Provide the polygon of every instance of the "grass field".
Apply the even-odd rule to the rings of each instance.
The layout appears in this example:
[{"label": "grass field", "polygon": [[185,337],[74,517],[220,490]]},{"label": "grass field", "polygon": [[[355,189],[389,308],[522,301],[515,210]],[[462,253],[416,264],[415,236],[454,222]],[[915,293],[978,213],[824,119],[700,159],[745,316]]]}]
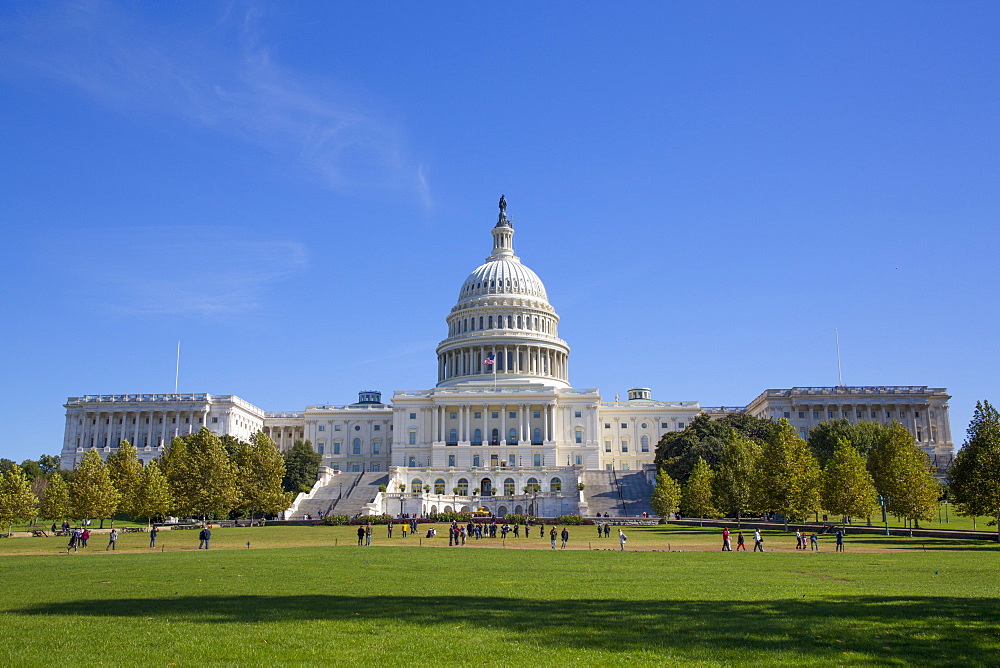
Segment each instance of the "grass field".
[{"label": "grass field", "polygon": [[768,554],[718,553],[718,531],[666,527],[628,528],[630,551],[619,552],[616,540],[598,540],[592,527],[571,527],[571,549],[553,551],[538,537],[478,543],[498,549],[448,548],[446,539],[386,538],[384,527],[377,527],[372,548],[355,547],[354,527],[276,527],[215,530],[211,551],[198,551],[196,531],[162,532],[159,551],[150,552],[145,534],[123,534],[116,554],[103,551],[106,540],[92,540],[88,550],[66,555],[64,539],[23,538],[1,540],[0,657],[5,665],[39,665],[73,652],[75,662],[161,665],[337,662],[351,664],[559,664],[770,663],[819,664],[898,663],[994,665],[1000,650],[1000,552],[994,543],[849,536],[847,554],[833,554],[828,540],[820,553],[799,553],[786,534],[768,533]]}]

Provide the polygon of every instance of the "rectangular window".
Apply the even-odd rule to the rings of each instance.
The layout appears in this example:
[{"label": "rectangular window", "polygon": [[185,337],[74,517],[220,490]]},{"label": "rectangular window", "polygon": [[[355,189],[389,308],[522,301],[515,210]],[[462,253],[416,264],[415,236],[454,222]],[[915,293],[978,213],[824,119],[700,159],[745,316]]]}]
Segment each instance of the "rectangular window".
[{"label": "rectangular window", "polygon": [[416,419],[416,414],[415,412],[411,412],[410,414],[409,412],[409,419],[414,420]]},{"label": "rectangular window", "polygon": [[497,419],[499,416],[498,412],[493,412],[492,411],[491,416],[493,419]]},{"label": "rectangular window", "polygon": [[915,411],[914,416],[915,418],[919,418],[920,417],[920,413],[919,411]]},{"label": "rectangular window", "polygon": [[665,422],[664,422],[662,423],[661,424],[661,429],[667,429],[669,428],[669,424]]},{"label": "rectangular window", "polygon": [[622,429],[628,429],[628,425],[624,423],[622,423],[621,426]]},{"label": "rectangular window", "polygon": [[360,465],[358,464],[353,464],[351,467],[351,471],[354,472],[360,472]]},{"label": "rectangular window", "polygon": [[870,412],[870,417],[873,418],[873,419],[877,417],[875,410]]},{"label": "rectangular window", "polygon": [[324,444],[320,443],[317,447],[318,449],[318,453],[322,455],[323,453],[324,455],[324,448],[325,448]]},{"label": "rectangular window", "polygon": [[813,419],[818,419],[819,417],[819,413],[815,411],[812,413]]},{"label": "rectangular window", "polygon": [[373,454],[377,455],[380,454],[380,441],[374,441],[372,445],[372,450]]},{"label": "rectangular window", "polygon": [[318,431],[325,431],[325,426],[323,425],[319,425],[318,427]]},{"label": "rectangular window", "polygon": [[576,455],[575,458],[575,464],[579,466],[583,464],[583,459],[582,455]]},{"label": "rectangular window", "polygon": [[380,470],[380,465],[378,464],[374,464],[371,470],[374,472],[379,472]]},{"label": "rectangular window", "polygon": [[333,445],[333,455],[337,455],[341,454],[341,443],[339,442],[334,442]]},{"label": "rectangular window", "polygon": [[582,416],[582,415],[581,411],[576,411],[575,413],[575,417],[577,418],[581,418]]},{"label": "rectangular window", "polygon": [[534,412],[533,413],[533,417],[537,419],[541,416],[540,412],[536,411]]},{"label": "rectangular window", "polygon": [[416,436],[417,436],[416,432],[411,431],[410,433],[409,431],[409,438],[408,442],[411,446],[416,444]]},{"label": "rectangular window", "polygon": [[627,471],[630,470],[629,465],[627,462],[623,462],[622,465],[622,469],[623,471]]},{"label": "rectangular window", "polygon": [[583,434],[582,430],[576,430],[575,433],[575,442],[578,443],[582,443],[583,441]]},{"label": "rectangular window", "polygon": [[539,454],[534,454],[533,457],[533,464],[536,468],[537,467],[541,466],[541,455]]},{"label": "rectangular window", "polygon": [[[218,417],[212,417],[212,423],[218,423]],[[162,418],[161,421],[162,423]]]},{"label": "rectangular window", "polygon": [[516,412],[509,412],[509,418],[514,419],[518,416],[517,415]]},{"label": "rectangular window", "polygon": [[482,417],[481,412],[476,412],[474,413],[474,417],[475,419],[479,419]]},{"label": "rectangular window", "polygon": [[380,429],[381,425],[376,424],[375,426],[374,424],[374,431],[380,431]]},{"label": "rectangular window", "polygon": [[334,427],[334,431],[339,431],[341,430],[341,426],[339,425],[335,425]]},{"label": "rectangular window", "polygon": [[508,465],[512,467],[516,465],[516,455],[512,454],[508,454]]},{"label": "rectangular window", "polygon": [[848,416],[848,412],[846,411],[842,411],[842,417],[847,418]]},{"label": "rectangular window", "polygon": [[457,418],[457,414],[455,413],[450,413],[450,419],[455,419]]},{"label": "rectangular window", "polygon": [[610,429],[610,423],[605,423],[604,426],[605,429]]},{"label": "rectangular window", "polygon": [[473,467],[477,467],[481,466],[481,460],[480,455],[476,454],[478,455],[473,455],[473,459],[472,464]]},{"label": "rectangular window", "polygon": [[790,417],[790,412],[785,412],[784,411],[783,416],[785,419],[789,419]]},{"label": "rectangular window", "polygon": [[355,440],[352,447],[352,454],[358,455],[361,454],[361,449],[360,442],[357,438]]},{"label": "rectangular window", "polygon": [[610,471],[611,469],[612,471],[612,464],[606,464],[606,470]]},{"label": "rectangular window", "polygon": [[804,419],[805,417],[805,413],[801,411],[797,413],[799,414],[798,415],[799,419]]},{"label": "rectangular window", "polygon": [[832,411],[828,411],[827,413],[828,415],[828,419],[834,418],[833,417],[833,413]]},{"label": "rectangular window", "polygon": [[628,441],[626,440],[622,440],[621,443],[621,452],[626,453],[629,451],[628,448]]},{"label": "rectangular window", "polygon": [[611,452],[612,450],[612,443],[610,440],[606,440],[605,443],[605,452]]},{"label": "rectangular window", "polygon": [[890,418],[891,418],[891,413],[890,411],[886,411],[885,416],[887,419]]},{"label": "rectangular window", "polygon": [[678,422],[678,429],[679,429],[683,430],[685,426],[685,423],[683,422]]},{"label": "rectangular window", "polygon": [[453,454],[449,454],[448,457],[448,466],[450,467],[454,467],[455,465],[456,460],[456,456]]},{"label": "rectangular window", "polygon": [[862,418],[862,414],[859,410],[857,413],[856,411],[856,417],[857,419],[861,419]]}]

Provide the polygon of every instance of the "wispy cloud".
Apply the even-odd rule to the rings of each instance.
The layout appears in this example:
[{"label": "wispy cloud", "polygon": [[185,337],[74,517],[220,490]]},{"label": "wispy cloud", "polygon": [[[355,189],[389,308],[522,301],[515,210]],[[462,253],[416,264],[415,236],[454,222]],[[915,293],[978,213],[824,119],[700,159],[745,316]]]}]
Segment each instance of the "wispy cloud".
[{"label": "wispy cloud", "polygon": [[95,305],[121,314],[140,315],[216,316],[239,313],[257,308],[271,285],[304,270],[308,264],[308,254],[303,244],[294,241],[245,239],[245,230],[223,228],[161,227],[85,230],[63,237],[58,242],[46,244],[46,252],[57,267],[70,274],[73,285]]},{"label": "wispy cloud", "polygon": [[230,4],[215,23],[198,25],[154,25],[137,15],[142,5],[124,5],[96,0],[85,0],[37,10],[25,4],[21,18],[7,20],[0,51],[0,72],[10,76],[46,76],[84,90],[102,104],[120,113],[171,117],[257,145],[281,157],[297,161],[318,173],[328,186],[340,190],[398,189],[417,193],[426,206],[430,203],[429,188],[421,167],[406,157],[404,136],[398,125],[337,82],[309,77],[277,63],[261,29],[263,11],[256,5]]}]

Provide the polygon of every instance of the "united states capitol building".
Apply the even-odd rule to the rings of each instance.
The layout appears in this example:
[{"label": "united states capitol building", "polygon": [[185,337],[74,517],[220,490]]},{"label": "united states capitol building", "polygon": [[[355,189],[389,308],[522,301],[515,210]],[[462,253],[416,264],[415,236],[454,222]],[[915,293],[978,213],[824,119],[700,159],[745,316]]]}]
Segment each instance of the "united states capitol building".
[{"label": "united states capitol building", "polygon": [[835,418],[902,422],[939,469],[950,463],[953,450],[946,389],[922,386],[802,387],[766,390],[744,407],[704,407],[697,401],[657,401],[648,388],[629,388],[626,400],[604,401],[598,389],[572,387],[569,380],[570,347],[559,335],[559,317],[541,279],[514,254],[514,229],[502,198],[498,218],[491,230],[493,251],[463,282],[447,318],[447,336],[437,347],[437,383],[432,389],[396,391],[387,403],[377,391],[362,391],[356,404],[307,406],[301,411],[265,411],[235,395],[191,394],[142,394],[86,395],[67,399],[62,462],[72,468],[89,448],[108,456],[125,438],[136,446],[144,463],[158,457],[171,438],[204,428],[243,439],[262,429],[284,452],[297,440],[309,440],[323,459],[322,475],[313,491],[299,497],[288,515],[402,513],[417,514],[484,507],[499,515],[526,512],[544,516],[578,513],[638,514],[647,508],[656,444],[665,433],[680,430],[701,412],[716,417],[738,412],[774,419],[786,418],[803,437],[818,423]]}]

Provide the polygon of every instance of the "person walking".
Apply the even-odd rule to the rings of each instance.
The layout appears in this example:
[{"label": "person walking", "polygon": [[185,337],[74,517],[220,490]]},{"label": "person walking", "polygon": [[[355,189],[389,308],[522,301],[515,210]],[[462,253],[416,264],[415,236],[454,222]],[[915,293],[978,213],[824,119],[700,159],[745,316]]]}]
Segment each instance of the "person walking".
[{"label": "person walking", "polygon": [[69,542],[67,548],[67,554],[71,550],[75,552],[78,551],[78,538],[77,531],[76,530],[69,532]]},{"label": "person walking", "polygon": [[388,536],[387,537],[391,539],[393,530],[393,525],[392,521],[389,521],[387,525],[387,532]]},{"label": "person walking", "polygon": [[557,532],[554,526],[551,528],[550,535],[551,549],[556,549]]},{"label": "person walking", "polygon": [[158,530],[156,526],[153,526],[150,531],[150,548],[155,548],[158,534]]},{"label": "person walking", "polygon": [[118,535],[117,529],[112,529],[109,535],[109,543],[105,550],[115,550],[117,541]]},{"label": "person walking", "polygon": [[84,528],[80,534],[80,545],[85,548],[88,546],[88,542],[90,535],[89,528]]},{"label": "person walking", "polygon": [[764,542],[759,529],[756,529],[754,533],[754,539],[755,543],[754,552],[758,551],[763,552],[765,551],[763,543]]},{"label": "person walking", "polygon": [[625,535],[621,529],[618,530],[619,534],[620,550],[623,551],[624,549],[625,544],[627,540],[627,536]]},{"label": "person walking", "polygon": [[796,542],[797,540],[796,548],[797,550],[804,549],[804,545],[803,538],[801,531],[797,530],[795,536],[796,534]]},{"label": "person walking", "polygon": [[603,529],[602,525],[599,523],[595,526],[597,526],[597,531],[598,537],[599,539],[603,537]]},{"label": "person walking", "polygon": [[732,551],[731,544],[730,533],[728,527],[724,527],[723,534],[723,540],[722,551]]},{"label": "person walking", "polygon": [[211,532],[209,528],[205,525],[199,533],[199,545],[198,549],[209,549],[211,536]]},{"label": "person walking", "polygon": [[365,530],[364,527],[359,525],[357,531],[357,535],[358,539],[357,544],[359,546],[363,546],[365,534]]},{"label": "person walking", "polygon": [[567,545],[569,538],[569,533],[568,529],[564,527],[561,533],[561,549],[565,549]]},{"label": "person walking", "polygon": [[815,532],[810,534],[809,538],[811,550],[815,551],[819,551],[818,540],[818,536]]},{"label": "person walking", "polygon": [[402,523],[401,526],[401,533],[404,540],[407,536],[408,523]]},{"label": "person walking", "polygon": [[745,540],[742,531],[739,531],[737,538],[737,546],[736,551],[746,551]]},{"label": "person walking", "polygon": [[605,523],[604,528],[604,536],[609,539],[611,530],[610,529],[610,523]]},{"label": "person walking", "polygon": [[372,526],[370,522],[365,525],[365,546],[371,546]]},{"label": "person walking", "polygon": [[844,533],[843,529],[839,529],[836,533],[836,552],[844,552]]},{"label": "person walking", "polygon": [[544,524],[543,524],[539,526],[540,531],[539,536],[540,538],[544,538]]}]

